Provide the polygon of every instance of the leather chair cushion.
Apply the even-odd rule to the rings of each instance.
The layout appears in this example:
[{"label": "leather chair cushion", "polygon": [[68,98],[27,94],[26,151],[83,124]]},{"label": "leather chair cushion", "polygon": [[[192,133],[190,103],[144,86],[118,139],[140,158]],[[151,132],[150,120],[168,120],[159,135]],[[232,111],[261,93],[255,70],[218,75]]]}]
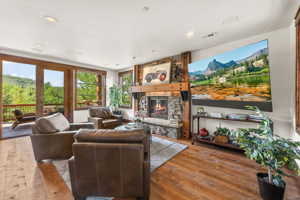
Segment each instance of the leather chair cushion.
[{"label": "leather chair cushion", "polygon": [[118,120],[116,119],[107,119],[102,121],[104,122],[102,123],[107,123],[118,122]]},{"label": "leather chair cushion", "polygon": [[70,127],[70,125],[68,121],[64,116],[64,115],[60,113],[55,113],[57,114],[49,115],[51,116],[42,117],[36,120],[35,124],[40,133],[47,133],[45,134],[53,133],[57,132],[64,131],[68,130]]},{"label": "leather chair cushion", "polygon": [[103,128],[106,129],[113,129],[121,125],[122,123],[122,122],[117,120],[111,119],[113,120],[108,119],[110,120],[104,120],[103,123]]},{"label": "leather chair cushion", "polygon": [[111,118],[111,114],[109,109],[105,107],[93,107],[89,109],[89,113],[91,117],[95,117],[100,118],[107,119]]},{"label": "leather chair cushion", "polygon": [[111,114],[110,110],[105,109],[103,110],[105,117],[105,119],[111,119],[112,118],[112,114]]},{"label": "leather chair cushion", "polygon": [[75,138],[77,142],[82,142],[103,143],[142,143],[144,140],[146,136],[143,129],[131,130],[117,130],[103,129],[95,130],[97,129],[91,130],[86,129],[82,129],[78,131],[78,133],[73,137]]},{"label": "leather chair cushion", "polygon": [[139,197],[143,196],[143,173],[144,169],[143,148],[143,144],[131,144],[85,143],[73,143],[74,163],[74,174],[71,179],[75,180],[76,192],[83,196],[108,196],[113,195],[117,197],[132,197],[136,196]]}]

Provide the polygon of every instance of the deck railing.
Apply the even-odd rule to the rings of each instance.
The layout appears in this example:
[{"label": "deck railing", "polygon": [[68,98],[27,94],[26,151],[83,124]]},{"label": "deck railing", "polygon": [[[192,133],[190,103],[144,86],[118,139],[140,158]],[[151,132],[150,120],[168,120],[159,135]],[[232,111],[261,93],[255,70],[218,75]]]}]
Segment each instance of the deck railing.
[{"label": "deck railing", "polygon": [[[3,121],[6,122],[12,121],[15,120],[15,116],[13,112],[15,110],[20,110],[24,115],[28,114],[32,114],[36,113],[36,104],[10,104],[8,105],[3,105]],[[48,104],[44,105],[44,114],[55,112],[63,112],[63,109],[64,105],[62,104]]]},{"label": "deck railing", "polygon": [[[4,104],[3,107],[3,121],[6,122],[10,122],[15,120],[15,116],[13,112],[15,110],[20,110],[24,115],[29,114],[30,114],[34,115],[36,112],[36,104]],[[46,115],[57,112],[64,112],[64,105],[62,104],[46,104],[45,103],[43,112]],[[80,108],[85,108],[98,105],[99,104],[88,102],[79,102],[81,103],[77,103],[77,107]]]}]

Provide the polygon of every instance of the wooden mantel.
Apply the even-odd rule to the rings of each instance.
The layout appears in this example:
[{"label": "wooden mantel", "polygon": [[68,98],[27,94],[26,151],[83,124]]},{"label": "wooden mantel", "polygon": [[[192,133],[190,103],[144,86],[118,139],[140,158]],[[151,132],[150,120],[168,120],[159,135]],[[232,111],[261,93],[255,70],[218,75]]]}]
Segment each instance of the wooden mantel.
[{"label": "wooden mantel", "polygon": [[137,86],[133,86],[131,87],[131,91],[132,93],[147,92],[157,92],[174,91],[187,91],[189,90],[189,86],[187,82],[183,83],[177,83],[163,84],[151,85]]}]

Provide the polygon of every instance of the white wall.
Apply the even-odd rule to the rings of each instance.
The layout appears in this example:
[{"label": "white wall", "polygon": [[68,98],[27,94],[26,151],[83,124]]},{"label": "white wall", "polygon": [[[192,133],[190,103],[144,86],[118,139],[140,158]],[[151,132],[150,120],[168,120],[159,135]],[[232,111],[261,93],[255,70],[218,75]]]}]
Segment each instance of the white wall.
[{"label": "white wall", "polygon": [[[290,32],[291,38],[290,42],[291,54],[291,58],[292,62],[296,63],[296,29],[294,23],[290,26]],[[295,131],[296,129],[296,121],[295,106],[295,102],[296,101],[292,101],[293,115],[293,123],[292,130],[293,136],[291,137],[295,140],[300,141],[300,134],[299,134]],[[295,98],[295,84],[294,84],[293,84],[291,89],[292,91],[292,99],[294,100]],[[296,73],[294,73],[294,74],[292,82],[294,82],[295,83]],[[293,71],[295,72],[295,65]],[[299,160],[299,164],[300,166],[300,162]]]},{"label": "white wall", "polygon": [[[195,61],[229,51],[261,40],[268,39],[269,43],[269,55],[271,72],[271,87],[273,107],[273,112],[268,114],[274,122],[274,130],[276,134],[286,137],[292,137],[293,133],[292,131],[293,127],[292,125],[294,108],[293,107],[293,96],[294,74],[295,64],[291,57],[293,49],[291,47],[291,37],[294,36],[290,33],[294,30],[290,27],[286,27],[272,32],[259,35],[245,39],[228,43],[208,49],[196,51],[192,53],[192,60]],[[234,109],[211,107],[204,107],[207,112],[237,113],[249,113],[249,111]],[[218,121],[208,120],[203,120],[202,125],[212,132],[218,125]],[[247,124],[243,124],[234,122],[222,122],[222,126],[226,127],[235,128],[243,126],[247,127],[251,125]],[[191,110],[195,115],[197,106],[193,106]]]}]

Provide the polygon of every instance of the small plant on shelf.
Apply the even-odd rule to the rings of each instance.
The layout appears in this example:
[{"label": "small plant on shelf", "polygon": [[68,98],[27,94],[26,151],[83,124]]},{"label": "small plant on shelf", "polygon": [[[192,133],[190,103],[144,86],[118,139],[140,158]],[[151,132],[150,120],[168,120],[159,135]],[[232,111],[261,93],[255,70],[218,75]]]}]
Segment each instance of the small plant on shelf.
[{"label": "small plant on shelf", "polygon": [[229,136],[230,134],[230,130],[227,128],[217,127],[217,131],[216,129],[215,134],[217,136]]},{"label": "small plant on shelf", "polygon": [[214,133],[215,137],[214,136],[214,141],[217,143],[228,143],[229,141],[230,132],[232,132],[227,128],[217,127],[217,129]]},{"label": "small plant on shelf", "polygon": [[[245,152],[246,156],[267,169],[268,173],[257,173],[257,177],[261,196],[265,200],[282,200],[283,198],[286,184],[282,177],[285,176],[300,175],[300,169],[296,162],[297,159],[300,159],[300,142],[296,142],[289,139],[286,139],[276,135],[273,135],[272,122],[270,118],[259,110],[257,107],[247,106],[248,109],[256,112],[262,119],[258,128],[239,129],[231,133],[233,138]],[[289,174],[284,168],[290,169]]]}]

